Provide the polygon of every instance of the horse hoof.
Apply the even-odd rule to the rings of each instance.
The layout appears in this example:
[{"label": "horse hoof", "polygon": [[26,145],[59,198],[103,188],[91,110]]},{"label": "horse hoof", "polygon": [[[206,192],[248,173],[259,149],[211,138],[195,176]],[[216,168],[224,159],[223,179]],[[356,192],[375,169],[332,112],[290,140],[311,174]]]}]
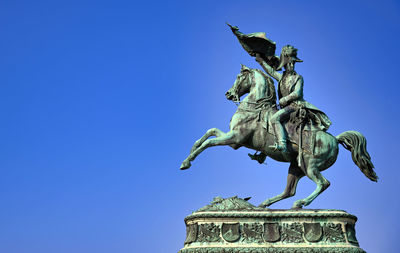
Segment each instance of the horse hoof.
[{"label": "horse hoof", "polygon": [[297,210],[302,209],[302,206],[292,206],[291,209],[293,210]]},{"label": "horse hoof", "polygon": [[296,201],[293,205],[291,209],[302,209],[303,205],[304,204],[299,201]]},{"label": "horse hoof", "polygon": [[258,205],[259,208],[267,208],[267,205],[263,204]]},{"label": "horse hoof", "polygon": [[191,166],[190,162],[183,162],[180,167],[180,170],[185,170],[190,168]]}]

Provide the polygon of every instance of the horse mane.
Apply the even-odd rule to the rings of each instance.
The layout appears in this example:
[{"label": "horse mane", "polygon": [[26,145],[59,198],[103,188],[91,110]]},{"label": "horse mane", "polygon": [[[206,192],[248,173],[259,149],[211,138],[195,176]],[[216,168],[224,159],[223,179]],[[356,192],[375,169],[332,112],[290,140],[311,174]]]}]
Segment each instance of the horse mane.
[{"label": "horse mane", "polygon": [[270,101],[276,104],[276,100],[277,100],[275,87],[273,81],[271,77],[270,77],[262,71],[258,69],[250,69],[253,71],[257,72],[263,76],[267,85],[268,85],[269,92],[269,96],[265,98],[268,101]]}]

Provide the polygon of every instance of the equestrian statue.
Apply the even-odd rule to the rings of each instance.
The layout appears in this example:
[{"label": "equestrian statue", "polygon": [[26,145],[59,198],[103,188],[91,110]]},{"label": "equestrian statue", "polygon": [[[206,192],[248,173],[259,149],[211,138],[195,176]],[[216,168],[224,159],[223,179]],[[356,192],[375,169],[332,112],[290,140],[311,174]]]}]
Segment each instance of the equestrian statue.
[{"label": "equestrian statue", "polygon": [[[303,98],[303,77],[295,71],[295,64],[302,61],[297,56],[297,49],[290,45],[283,46],[279,57],[275,55],[276,44],[267,38],[265,33],[242,34],[237,27],[228,24],[242,46],[261,66],[265,72],[258,69],[252,69],[243,65],[232,87],[225,94],[227,99],[237,103],[238,107],[230,122],[230,131],[226,133],[216,128],[211,128],[198,140],[194,144],[189,155],[183,162],[180,168],[183,170],[191,167],[191,162],[202,152],[206,149],[213,146],[228,145],[235,149],[244,147],[255,150],[256,154],[249,154],[250,158],[263,164],[267,156],[277,161],[290,163],[286,187],[282,193],[261,203],[259,207],[267,207],[276,202],[295,195],[297,184],[302,177],[306,176],[316,183],[316,188],[308,197],[295,201],[292,208],[301,208],[308,205],[320,194],[329,187],[330,183],[321,173],[335,163],[338,155],[338,144],[342,144],[347,150],[351,151],[352,159],[366,177],[375,182],[378,180],[371,158],[366,149],[366,138],[360,133],[356,131],[347,131],[335,137],[327,132],[331,122],[326,114]],[[278,104],[273,78],[277,81]],[[283,73],[277,72],[284,69]],[[240,99],[247,93],[243,100]]]}]

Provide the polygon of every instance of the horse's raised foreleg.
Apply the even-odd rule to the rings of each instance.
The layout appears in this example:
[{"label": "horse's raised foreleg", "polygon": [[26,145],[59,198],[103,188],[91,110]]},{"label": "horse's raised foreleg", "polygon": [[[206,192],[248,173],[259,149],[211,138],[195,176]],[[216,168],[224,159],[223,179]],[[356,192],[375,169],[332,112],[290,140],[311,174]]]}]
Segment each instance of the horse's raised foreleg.
[{"label": "horse's raised foreleg", "polygon": [[217,128],[212,128],[208,130],[200,139],[196,141],[191,149],[190,153],[191,153],[197,149],[202,143],[210,137],[213,136],[219,137],[225,134],[225,133]]},{"label": "horse's raised foreleg", "polygon": [[190,168],[191,164],[190,162],[194,160],[199,154],[209,147],[223,145],[228,145],[235,144],[239,142],[239,135],[232,131],[215,138],[206,140],[187,157],[183,162],[180,168],[182,170]]},{"label": "horse's raised foreleg", "polygon": [[263,202],[258,206],[261,207],[265,207],[269,206],[274,203],[287,198],[290,197],[294,196],[296,192],[296,188],[299,180],[304,176],[304,174],[300,168],[294,163],[292,163],[289,168],[288,176],[287,179],[287,183],[286,187],[282,193]]},{"label": "horse's raised foreleg", "polygon": [[317,166],[307,167],[307,171],[306,175],[317,184],[317,186],[315,190],[306,198],[298,200],[293,204],[292,208],[297,209],[297,208],[301,208],[308,205],[319,195],[325,190],[329,187],[330,183],[327,179],[323,177],[319,170]]}]

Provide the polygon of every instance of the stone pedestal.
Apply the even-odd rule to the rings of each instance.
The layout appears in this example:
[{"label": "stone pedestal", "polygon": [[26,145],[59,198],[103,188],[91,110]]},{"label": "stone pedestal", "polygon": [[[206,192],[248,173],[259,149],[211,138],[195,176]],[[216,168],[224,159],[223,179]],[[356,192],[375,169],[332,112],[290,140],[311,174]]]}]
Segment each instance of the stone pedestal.
[{"label": "stone pedestal", "polygon": [[344,211],[338,210],[312,210],[308,209],[290,210],[274,210],[255,207],[243,199],[235,197],[224,199],[217,197],[211,204],[200,209],[185,218],[187,234],[184,246],[178,253],[281,253],[323,252],[335,253],[366,253],[359,246],[355,234],[356,217]]}]

